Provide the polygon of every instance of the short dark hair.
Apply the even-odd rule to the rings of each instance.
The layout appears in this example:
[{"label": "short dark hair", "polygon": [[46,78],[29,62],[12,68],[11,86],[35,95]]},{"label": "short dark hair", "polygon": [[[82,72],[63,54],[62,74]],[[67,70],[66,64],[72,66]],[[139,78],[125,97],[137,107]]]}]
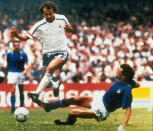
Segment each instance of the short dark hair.
[{"label": "short dark hair", "polygon": [[126,64],[122,64],[121,67],[123,69],[122,74],[123,75],[127,76],[126,77],[126,81],[129,82],[131,81],[134,76],[135,73],[134,70],[130,65]]},{"label": "short dark hair", "polygon": [[41,4],[39,9],[42,15],[43,14],[43,10],[46,6],[47,9],[51,9],[52,8],[54,12],[57,12],[58,8],[55,2],[49,1],[45,1],[45,2]]}]

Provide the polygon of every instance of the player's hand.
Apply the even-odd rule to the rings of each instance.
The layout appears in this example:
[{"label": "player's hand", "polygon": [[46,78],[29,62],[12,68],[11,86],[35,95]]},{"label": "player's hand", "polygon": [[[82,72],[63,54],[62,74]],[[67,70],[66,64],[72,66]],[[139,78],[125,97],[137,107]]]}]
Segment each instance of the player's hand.
[{"label": "player's hand", "polygon": [[117,131],[126,131],[123,127],[122,125],[119,125],[117,129]]},{"label": "player's hand", "polygon": [[15,27],[11,27],[11,33],[13,36],[17,36],[18,35],[18,31]]},{"label": "player's hand", "polygon": [[72,30],[72,26],[70,24],[66,24],[64,29],[68,32],[71,32]]}]

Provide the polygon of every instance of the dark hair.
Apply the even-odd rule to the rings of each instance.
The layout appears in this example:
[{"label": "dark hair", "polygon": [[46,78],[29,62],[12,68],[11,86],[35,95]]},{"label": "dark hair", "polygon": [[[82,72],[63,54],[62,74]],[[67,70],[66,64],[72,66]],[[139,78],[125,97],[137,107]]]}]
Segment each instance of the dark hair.
[{"label": "dark hair", "polygon": [[51,9],[52,8],[54,12],[57,12],[58,8],[56,4],[57,3],[55,3],[51,1],[47,1],[41,4],[39,9],[41,13],[42,14],[43,14],[43,10],[46,6],[47,9]]},{"label": "dark hair", "polygon": [[122,75],[125,75],[126,76],[126,80],[127,82],[131,82],[132,78],[133,78],[135,73],[134,70],[130,65],[126,64],[122,64],[121,66],[122,70],[123,68]]}]

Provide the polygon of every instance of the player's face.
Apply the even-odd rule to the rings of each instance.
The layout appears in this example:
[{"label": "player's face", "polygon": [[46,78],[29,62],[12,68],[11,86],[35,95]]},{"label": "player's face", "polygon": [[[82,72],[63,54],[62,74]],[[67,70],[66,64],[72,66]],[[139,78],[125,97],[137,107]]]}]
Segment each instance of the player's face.
[{"label": "player's face", "polygon": [[15,51],[19,51],[20,49],[20,44],[19,43],[15,43],[13,44],[14,50]]},{"label": "player's face", "polygon": [[116,72],[116,78],[120,80],[126,79],[125,78],[125,77],[122,73],[123,69],[122,68],[118,68]]},{"label": "player's face", "polygon": [[43,8],[43,15],[46,19],[47,22],[52,22],[54,19],[55,18],[53,9],[51,8],[52,9]]}]

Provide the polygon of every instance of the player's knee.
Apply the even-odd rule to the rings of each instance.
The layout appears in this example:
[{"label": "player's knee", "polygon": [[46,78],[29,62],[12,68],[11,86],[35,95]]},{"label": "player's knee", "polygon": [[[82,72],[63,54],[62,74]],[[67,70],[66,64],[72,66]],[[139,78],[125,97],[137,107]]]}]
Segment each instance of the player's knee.
[{"label": "player's knee", "polygon": [[11,96],[15,96],[15,91],[11,91]]},{"label": "player's knee", "polygon": [[48,68],[47,67],[46,72],[49,72],[51,75],[54,71],[54,69],[50,68]]},{"label": "player's knee", "polygon": [[81,111],[79,110],[81,109],[74,109],[70,111],[69,114],[69,115],[74,116],[79,115]]},{"label": "player's knee", "polygon": [[80,100],[78,97],[74,97],[70,98],[71,100],[71,102],[76,103]]},{"label": "player's knee", "polygon": [[11,88],[11,95],[13,95],[14,97],[15,93],[15,89],[13,88]]}]

